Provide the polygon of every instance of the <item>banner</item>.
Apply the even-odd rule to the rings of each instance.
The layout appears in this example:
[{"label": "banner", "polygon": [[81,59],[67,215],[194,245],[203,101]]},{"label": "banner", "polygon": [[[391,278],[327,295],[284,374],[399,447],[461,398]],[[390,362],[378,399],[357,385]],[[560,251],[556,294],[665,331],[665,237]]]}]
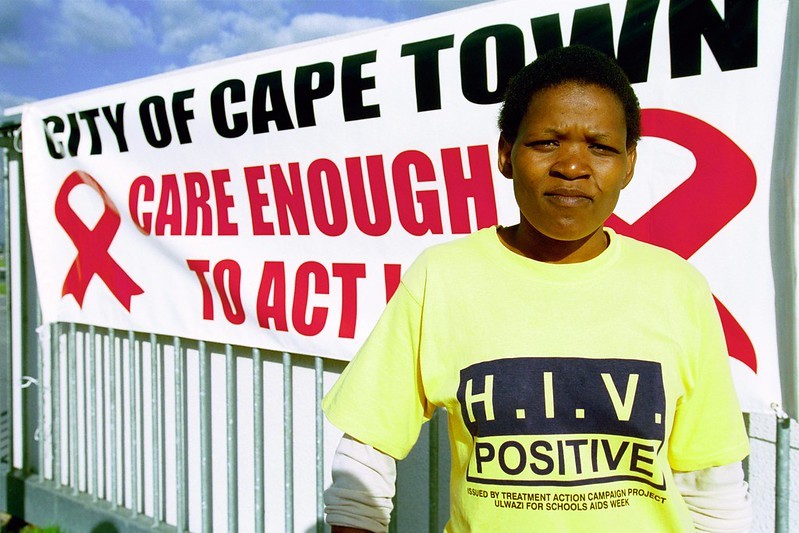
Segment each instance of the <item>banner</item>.
[{"label": "banner", "polygon": [[405,269],[422,249],[493,224],[515,224],[519,219],[510,184],[496,169],[497,110],[507,79],[541,51],[579,41],[614,55],[629,75],[643,108],[643,131],[636,174],[609,223],[617,231],[671,249],[697,266],[710,281],[727,336],[734,375],[745,410],[761,411],[780,401],[773,285],[769,245],[769,189],[787,0],[726,2],[690,0],[684,2],[571,0],[557,3],[522,0],[488,4],[336,38],[252,54],[23,107],[24,166],[29,223],[44,322],[67,321],[349,359],[370,330]]}]

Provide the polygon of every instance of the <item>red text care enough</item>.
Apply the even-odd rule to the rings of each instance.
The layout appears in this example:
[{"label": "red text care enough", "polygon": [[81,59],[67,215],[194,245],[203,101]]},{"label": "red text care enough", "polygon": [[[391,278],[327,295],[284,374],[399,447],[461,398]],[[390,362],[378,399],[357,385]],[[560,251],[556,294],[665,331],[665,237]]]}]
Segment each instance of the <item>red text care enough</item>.
[{"label": "red text care enough", "polygon": [[[389,160],[381,154],[346,158],[342,163],[321,157],[304,166],[298,162],[246,167],[239,171],[221,169],[164,174],[160,176],[141,175],[134,179],[129,190],[128,205],[132,221],[145,234],[159,236],[223,236],[252,235],[257,236],[322,234],[333,238],[351,230],[370,236],[383,236],[396,225],[409,235],[440,234],[467,234],[474,230],[471,211],[478,229],[497,223],[497,211],[488,145],[444,149],[436,155],[437,161],[422,151],[406,150]],[[247,197],[236,197],[231,182],[243,180]]]}]

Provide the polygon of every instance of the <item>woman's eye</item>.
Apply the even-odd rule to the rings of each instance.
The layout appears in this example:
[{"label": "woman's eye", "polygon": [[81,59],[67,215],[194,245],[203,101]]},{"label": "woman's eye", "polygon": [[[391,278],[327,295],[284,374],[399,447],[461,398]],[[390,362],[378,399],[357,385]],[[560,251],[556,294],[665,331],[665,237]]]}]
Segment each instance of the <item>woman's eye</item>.
[{"label": "woman's eye", "polygon": [[539,140],[533,141],[528,146],[539,148],[550,148],[558,146],[558,142],[554,140]]},{"label": "woman's eye", "polygon": [[606,145],[598,144],[594,144],[590,147],[595,151],[603,153],[620,153],[614,148]]}]

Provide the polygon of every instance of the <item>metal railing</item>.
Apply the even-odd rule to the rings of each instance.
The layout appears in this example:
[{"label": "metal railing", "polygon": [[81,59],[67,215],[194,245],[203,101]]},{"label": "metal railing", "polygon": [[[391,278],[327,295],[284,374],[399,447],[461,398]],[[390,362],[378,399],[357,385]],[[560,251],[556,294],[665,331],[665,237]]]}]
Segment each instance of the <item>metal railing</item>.
[{"label": "metal railing", "polygon": [[[173,337],[70,323],[40,329],[41,349],[36,352],[36,371],[21,376],[19,369],[11,371],[13,380],[23,383],[25,392],[35,396],[39,406],[34,443],[39,465],[28,464],[32,475],[26,481],[50,492],[86,501],[99,512],[94,520],[108,519],[102,514],[109,510],[130,530],[161,529],[183,531],[324,531],[322,494],[330,458],[325,456],[325,423],[321,410],[322,395],[345,365],[335,360]],[[440,532],[443,523],[439,513],[439,417],[435,418],[424,447],[429,460],[427,529]],[[62,504],[25,509],[26,518],[40,524],[73,525]],[[21,473],[25,463],[26,445],[12,447],[7,462]],[[403,521],[402,513],[419,514],[413,509],[403,508],[401,493],[392,531]],[[309,446],[298,446],[298,436],[311,437],[313,452],[308,454]],[[300,517],[294,512],[297,505],[314,508]],[[312,413],[312,421],[300,422]],[[297,480],[305,481],[298,491]]]},{"label": "metal railing", "polygon": [[[256,531],[295,530],[295,470],[304,470],[314,478],[311,492],[317,531],[322,530],[322,489],[324,485],[324,422],[320,407],[326,374],[338,375],[345,364],[313,357],[136,332],[72,324],[54,324],[42,336],[38,378],[28,377],[28,383],[36,383],[40,404],[38,446],[43,461],[38,480],[103,503],[134,518],[147,517],[154,526],[173,524],[178,531],[197,530]],[[302,395],[312,400],[313,419],[304,432],[295,418],[294,384],[296,372],[310,373],[311,388]],[[295,462],[295,434],[313,435],[313,461]],[[282,384],[278,410],[269,407],[267,385]],[[282,478],[277,471],[267,473],[267,457],[282,457]],[[282,447],[270,450],[264,427],[282,438],[270,439]],[[240,480],[246,475],[253,490],[240,491]],[[282,500],[282,513],[275,513],[275,501]],[[239,462],[240,450],[253,460]]]}]

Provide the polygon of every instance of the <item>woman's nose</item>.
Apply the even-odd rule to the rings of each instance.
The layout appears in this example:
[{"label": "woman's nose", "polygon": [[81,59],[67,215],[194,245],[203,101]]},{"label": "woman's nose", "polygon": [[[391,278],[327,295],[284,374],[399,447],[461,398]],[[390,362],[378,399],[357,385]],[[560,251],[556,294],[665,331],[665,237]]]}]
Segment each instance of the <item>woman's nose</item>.
[{"label": "woman's nose", "polygon": [[551,174],[560,178],[570,180],[586,178],[590,175],[590,167],[585,156],[579,148],[562,147],[558,158],[551,168]]}]

